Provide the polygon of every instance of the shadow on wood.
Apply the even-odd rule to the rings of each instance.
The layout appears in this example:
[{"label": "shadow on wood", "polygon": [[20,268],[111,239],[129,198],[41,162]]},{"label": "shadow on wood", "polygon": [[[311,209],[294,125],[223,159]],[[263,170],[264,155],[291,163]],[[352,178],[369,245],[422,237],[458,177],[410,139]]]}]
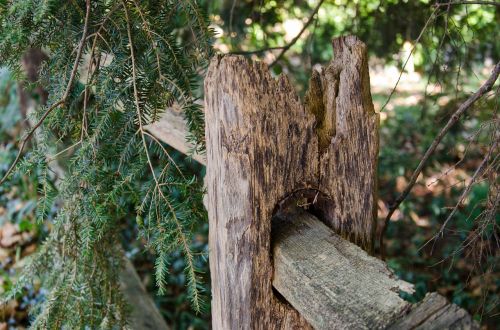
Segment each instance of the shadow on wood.
[{"label": "shadow on wood", "polygon": [[[421,303],[413,306],[398,296],[400,291],[412,292],[412,285],[397,279],[384,262],[369,255],[373,246],[377,154],[378,150],[378,115],[374,112],[370,94],[365,45],[354,37],[342,37],[333,41],[335,58],[328,67],[312,75],[304,106],[284,75],[274,80],[263,63],[251,63],[241,57],[218,57],[212,62],[205,83],[208,207],[210,223],[210,258],[213,296],[212,315],[214,329],[318,329],[349,328],[434,329],[451,328],[474,329],[479,328],[467,312],[435,293],[428,294]],[[166,112],[163,124],[149,127],[151,133],[184,153],[190,148],[180,139],[187,131],[174,113]],[[271,244],[271,220],[273,216],[273,240]],[[167,132],[173,124],[175,135]],[[296,207],[308,208],[310,214]]]},{"label": "shadow on wood", "polygon": [[326,196],[324,205],[318,207],[324,216],[323,221],[342,236],[371,252],[373,245],[374,220],[373,216],[378,146],[378,115],[374,111],[371,98],[365,45],[355,37],[344,37],[333,40],[335,58],[327,68],[313,74],[304,106],[285,75],[274,79],[264,63],[249,63],[245,58],[234,56],[216,58],[211,63],[205,81],[205,100],[207,155],[207,172],[210,260],[212,283],[212,313],[213,327],[217,329],[257,328],[262,329],[309,328],[309,324],[299,313],[274,295],[271,282],[273,270],[270,252],[271,219],[277,204],[292,193],[304,189],[316,190]]}]

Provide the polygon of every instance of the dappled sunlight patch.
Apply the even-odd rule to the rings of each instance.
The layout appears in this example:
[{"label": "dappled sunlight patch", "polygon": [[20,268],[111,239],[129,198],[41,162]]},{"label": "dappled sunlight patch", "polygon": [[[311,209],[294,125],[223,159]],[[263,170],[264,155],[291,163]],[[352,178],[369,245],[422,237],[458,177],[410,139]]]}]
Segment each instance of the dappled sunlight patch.
[{"label": "dappled sunlight patch", "polygon": [[[389,208],[384,202],[382,199],[379,199],[377,203],[377,216],[379,219],[383,219],[387,216],[389,212]],[[400,210],[396,210],[391,218],[391,221],[396,222],[402,220],[403,216],[402,212]]]},{"label": "dappled sunlight patch", "polygon": [[428,217],[424,217],[420,216],[415,212],[414,211],[410,211],[409,214],[410,217],[413,222],[419,227],[426,227],[426,228],[431,226],[431,224]]},{"label": "dappled sunlight patch", "polygon": [[397,92],[421,92],[425,83],[420,73],[416,72],[401,72],[399,68],[393,65],[380,66],[370,67],[370,78],[372,93],[378,93],[389,94],[394,88],[399,79],[396,89]]}]

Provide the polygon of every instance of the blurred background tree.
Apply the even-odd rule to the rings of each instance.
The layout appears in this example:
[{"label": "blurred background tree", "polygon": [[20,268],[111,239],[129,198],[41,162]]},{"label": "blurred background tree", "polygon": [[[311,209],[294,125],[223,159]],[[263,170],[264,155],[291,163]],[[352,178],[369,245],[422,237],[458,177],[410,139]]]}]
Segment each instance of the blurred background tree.
[{"label": "blurred background tree", "polygon": [[[367,44],[373,97],[376,110],[381,112],[381,144],[379,166],[378,234],[382,236],[382,229],[392,204],[408,185],[413,172],[427,149],[458,107],[489,77],[500,57],[500,5],[497,1],[396,0],[207,0],[197,2],[209,17],[209,24],[215,33],[214,48],[216,52],[238,54],[269,63],[273,74],[287,73],[301,96],[307,88],[311,70],[327,63],[332,57],[331,38],[346,34],[356,34]],[[386,259],[390,267],[402,278],[416,284],[417,292],[406,299],[418,302],[428,291],[437,291],[467,310],[486,327],[493,329],[499,322],[499,236],[498,125],[499,88],[497,83],[470,108],[450,130],[429,159],[408,196],[387,223],[384,242]],[[44,237],[50,229],[50,220],[44,226],[34,225],[34,205],[37,199],[36,177],[20,177],[0,188],[0,224],[5,232],[28,232],[34,237]],[[181,250],[171,253],[165,295],[155,298],[169,323],[176,329],[210,328],[210,312],[196,313],[187,298],[185,263]],[[0,84],[1,138],[0,161],[3,174],[15,155],[15,143],[22,123],[18,108],[16,81],[3,69]],[[124,215],[121,229],[123,244],[152,293],[155,293],[154,256],[144,252],[145,238],[138,239],[134,208],[130,206]],[[37,238],[2,246],[3,285],[6,290],[12,283],[17,265],[37,246]],[[43,289],[35,286],[26,289],[11,306],[5,321],[14,326],[28,323],[24,312],[34,302],[45,299]],[[199,222],[193,229],[193,251],[207,251],[207,223]],[[167,149],[190,176],[202,177],[205,169],[172,150]],[[197,267],[203,274],[204,289],[209,292],[209,272],[206,258],[199,258]],[[177,40],[189,39],[189,30],[178,29]],[[455,212],[441,234],[436,237],[451,212]]]}]

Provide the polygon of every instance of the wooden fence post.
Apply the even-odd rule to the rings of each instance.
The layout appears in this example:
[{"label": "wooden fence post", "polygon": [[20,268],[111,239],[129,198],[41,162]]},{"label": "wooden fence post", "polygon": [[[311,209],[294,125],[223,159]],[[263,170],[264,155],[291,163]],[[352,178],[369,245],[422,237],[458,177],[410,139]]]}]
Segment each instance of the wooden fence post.
[{"label": "wooden fence post", "polygon": [[330,228],[370,252],[373,247],[376,171],[378,148],[378,115],[374,110],[371,98],[366,50],[365,45],[355,37],[349,36],[333,40],[334,60],[320,72],[313,72],[304,105],[285,76],[274,79],[265,64],[248,62],[244,57],[230,56],[215,58],[209,68],[205,82],[206,133],[207,143],[207,171],[210,261],[212,284],[212,317],[214,329],[282,329],[310,327],[303,317],[272,290],[271,217],[280,209],[291,203],[308,208]]}]

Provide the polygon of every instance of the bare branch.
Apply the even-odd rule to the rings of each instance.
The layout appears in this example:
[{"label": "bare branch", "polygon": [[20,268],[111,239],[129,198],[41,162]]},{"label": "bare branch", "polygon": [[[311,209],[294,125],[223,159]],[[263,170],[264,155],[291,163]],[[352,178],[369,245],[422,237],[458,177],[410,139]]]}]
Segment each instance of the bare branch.
[{"label": "bare branch", "polygon": [[460,206],[468,195],[472,187],[476,182],[478,178],[484,171],[485,167],[489,160],[493,152],[496,148],[498,144],[497,140],[491,147],[487,154],[473,175],[469,183],[462,193],[456,205],[445,221],[436,235],[436,238],[440,234],[442,234],[447,225],[450,220],[455,214]]},{"label": "bare branch", "polygon": [[65,103],[69,95],[79,66],[79,62],[81,59],[86,38],[87,40],[89,18],[90,16],[90,0],[86,0],[86,11],[82,37],[79,44],[76,57],[74,63],[69,80],[62,98],[51,106],[47,110],[33,127],[28,133],[22,140],[20,148],[18,152],[14,161],[9,168],[6,173],[0,181],[1,186],[6,180],[12,172],[19,161],[20,161],[21,155],[27,143],[31,138],[35,132],[43,123],[49,114],[54,110]]},{"label": "bare branch", "polygon": [[500,2],[490,1],[450,1],[452,2],[444,3],[435,3],[434,6],[437,7],[453,5],[473,5],[471,4],[485,5],[500,6]]},{"label": "bare branch", "polygon": [[484,84],[464,102],[460,106],[453,114],[445,126],[441,130],[425,153],[417,167],[414,171],[408,184],[403,192],[398,197],[391,206],[388,214],[384,222],[379,239],[381,254],[384,255],[383,240],[388,222],[401,203],[405,200],[415,184],[425,165],[428,160],[449,130],[473,104],[491,90],[497,79],[500,73],[500,61],[495,66],[490,76]]},{"label": "bare branch", "polygon": [[234,12],[236,6],[237,0],[233,0],[232,5],[230,11],[229,28],[229,35],[232,39],[233,26],[233,22]]},{"label": "bare branch", "polygon": [[421,250],[426,246],[432,241],[436,239],[441,235],[442,236],[445,229],[447,225],[451,219],[457,212],[459,207],[463,202],[470,192],[473,186],[476,182],[479,177],[483,173],[488,162],[493,152],[497,147],[498,143],[498,139],[490,148],[488,152],[479,166],[474,173],[469,183],[465,188],[462,193],[457,203],[442,225],[439,231],[430,239],[422,246],[418,249]]},{"label": "bare branch", "polygon": [[410,59],[416,47],[430,23],[436,16],[437,9],[436,7],[427,20],[419,35],[415,41],[413,46],[410,51],[404,63],[397,80],[391,92],[382,107],[380,111],[381,112],[383,111],[391,99],[396,90],[397,86],[398,86],[401,79],[406,66]]},{"label": "bare branch", "polygon": [[261,53],[273,50],[281,50],[285,48],[285,46],[280,46],[276,47],[271,47],[254,50],[248,51],[236,51],[230,52],[227,54],[236,55],[248,55]]},{"label": "bare branch", "polygon": [[305,31],[309,25],[313,22],[314,16],[316,15],[324,1],[325,0],[320,0],[319,2],[309,17],[307,21],[304,25],[300,32],[292,39],[290,43],[283,47],[281,52],[269,66],[270,67],[271,67],[277,63],[283,56],[298,40]]}]

